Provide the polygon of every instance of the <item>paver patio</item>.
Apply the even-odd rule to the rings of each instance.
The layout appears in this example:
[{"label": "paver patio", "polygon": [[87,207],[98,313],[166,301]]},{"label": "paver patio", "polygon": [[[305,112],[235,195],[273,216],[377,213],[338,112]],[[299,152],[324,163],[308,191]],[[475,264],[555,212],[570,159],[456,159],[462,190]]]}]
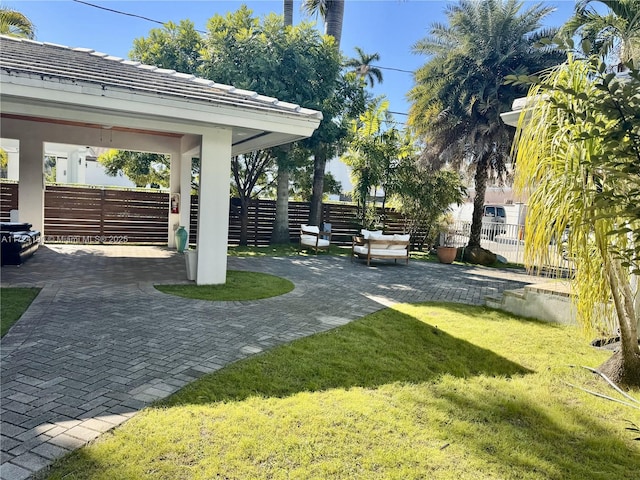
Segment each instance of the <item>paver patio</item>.
[{"label": "paver patio", "polygon": [[185,299],[160,293],[152,285],[160,283],[187,283],[183,255],[160,247],[47,245],[21,267],[2,267],[2,286],[39,286],[43,289],[21,319],[0,342],[2,367],[0,412],[2,423],[0,479],[25,479],[63,455],[127,420],[150,402],[163,398],[190,382],[229,363],[286,342],[347,323],[396,302],[447,301],[483,305],[485,297],[535,281],[521,272],[410,261],[408,266],[378,261],[372,268],[344,257],[316,256],[229,258],[229,269],[266,272],[287,278],[295,284],[295,290],[281,297],[249,302],[213,302]]}]

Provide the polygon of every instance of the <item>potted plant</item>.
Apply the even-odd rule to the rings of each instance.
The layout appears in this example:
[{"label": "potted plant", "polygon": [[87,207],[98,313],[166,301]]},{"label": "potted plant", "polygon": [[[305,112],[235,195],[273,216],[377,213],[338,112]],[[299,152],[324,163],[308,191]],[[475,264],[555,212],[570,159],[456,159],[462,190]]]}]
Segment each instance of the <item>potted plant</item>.
[{"label": "potted plant", "polygon": [[451,264],[455,259],[457,255],[457,248],[455,245],[455,232],[449,230],[440,234],[440,244],[437,248],[436,251],[438,259],[441,263]]}]

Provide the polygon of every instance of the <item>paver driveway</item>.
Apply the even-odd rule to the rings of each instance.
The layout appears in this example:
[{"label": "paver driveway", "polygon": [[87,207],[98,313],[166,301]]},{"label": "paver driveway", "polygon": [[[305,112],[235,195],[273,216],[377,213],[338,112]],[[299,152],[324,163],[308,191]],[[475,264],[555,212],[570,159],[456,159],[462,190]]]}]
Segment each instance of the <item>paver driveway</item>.
[{"label": "paver driveway", "polygon": [[161,247],[55,245],[43,247],[22,267],[2,267],[2,286],[42,286],[42,291],[18,323],[2,340],[1,361],[2,479],[22,479],[49,465],[51,461],[78,447],[131,417],[150,402],[168,395],[188,383],[231,362],[288,341],[341,325],[396,302],[411,302],[433,300],[483,304],[485,296],[530,283],[533,279],[522,273],[491,269],[413,262],[407,265],[379,262],[372,267],[341,257],[320,256],[229,258],[229,269],[267,272],[290,279],[296,288],[284,296],[252,302],[212,302],[184,299],[159,293],[152,285],[159,283],[185,283],[186,273],[182,255]]}]

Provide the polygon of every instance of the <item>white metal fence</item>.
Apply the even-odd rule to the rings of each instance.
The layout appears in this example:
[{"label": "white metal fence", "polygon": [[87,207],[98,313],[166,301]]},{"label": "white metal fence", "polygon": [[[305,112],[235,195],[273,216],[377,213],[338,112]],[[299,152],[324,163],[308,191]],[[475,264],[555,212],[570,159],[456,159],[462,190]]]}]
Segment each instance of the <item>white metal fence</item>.
[{"label": "white metal fence", "polygon": [[[524,258],[525,243],[524,226],[516,224],[508,224],[483,221],[481,233],[481,246],[503,257],[509,262],[523,264]],[[547,259],[545,263],[548,273],[556,270],[565,271],[573,269],[572,262],[567,256],[561,245],[552,242],[549,246]],[[468,243],[471,226],[471,221],[456,221],[452,226],[451,234],[449,240],[452,245],[458,247],[464,247]]]},{"label": "white metal fence", "polygon": [[[488,222],[484,221],[482,225],[481,236],[481,246],[505,258],[510,262],[515,263],[524,263],[524,233],[522,225],[498,223],[499,222]],[[450,241],[457,247],[462,247],[467,245],[471,227],[471,222],[467,221],[455,221],[452,227]]]}]

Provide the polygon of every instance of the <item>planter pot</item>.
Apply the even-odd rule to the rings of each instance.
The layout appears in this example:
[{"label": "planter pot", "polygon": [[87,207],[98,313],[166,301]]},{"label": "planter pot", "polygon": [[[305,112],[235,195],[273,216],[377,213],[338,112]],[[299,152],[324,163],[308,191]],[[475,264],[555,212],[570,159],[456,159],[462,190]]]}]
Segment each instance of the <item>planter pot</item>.
[{"label": "planter pot", "polygon": [[441,263],[452,264],[455,259],[457,255],[457,247],[439,246],[437,249],[437,255],[438,259]]}]

